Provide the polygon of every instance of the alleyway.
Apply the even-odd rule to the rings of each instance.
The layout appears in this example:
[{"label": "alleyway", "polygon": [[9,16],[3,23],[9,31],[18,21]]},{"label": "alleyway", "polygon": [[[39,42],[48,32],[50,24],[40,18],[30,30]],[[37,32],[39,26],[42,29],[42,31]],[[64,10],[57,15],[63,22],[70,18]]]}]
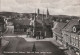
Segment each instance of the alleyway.
[{"label": "alleyway", "polygon": [[[4,55],[61,55],[65,55],[64,52],[59,49],[58,48],[57,46],[52,44],[51,42],[47,41],[33,41],[33,42],[27,41],[23,38],[19,37],[6,37],[5,39],[9,41],[10,41],[10,42],[6,49],[4,49],[5,53],[4,51]],[[38,53],[34,53],[32,54],[32,50],[34,42],[36,43],[35,44],[36,51],[34,51]],[[11,54],[6,52],[25,52],[23,53],[17,53]],[[29,52],[30,52],[30,53],[29,54]]]}]

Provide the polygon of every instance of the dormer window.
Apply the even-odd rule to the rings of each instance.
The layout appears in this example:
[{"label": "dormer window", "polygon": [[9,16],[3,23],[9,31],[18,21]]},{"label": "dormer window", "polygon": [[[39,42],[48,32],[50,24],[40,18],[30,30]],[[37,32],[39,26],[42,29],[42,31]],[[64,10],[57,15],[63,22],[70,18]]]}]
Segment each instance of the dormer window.
[{"label": "dormer window", "polygon": [[80,31],[80,25],[74,25],[73,28],[73,32],[77,32]]},{"label": "dormer window", "polygon": [[75,26],[73,28],[73,32],[77,32],[77,30]]}]

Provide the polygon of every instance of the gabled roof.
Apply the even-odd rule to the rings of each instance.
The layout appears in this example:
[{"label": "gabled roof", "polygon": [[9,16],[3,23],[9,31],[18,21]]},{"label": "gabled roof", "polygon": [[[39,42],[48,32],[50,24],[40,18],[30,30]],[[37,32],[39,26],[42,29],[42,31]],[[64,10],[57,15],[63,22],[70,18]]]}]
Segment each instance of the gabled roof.
[{"label": "gabled roof", "polygon": [[62,29],[65,31],[67,31],[72,32],[72,28],[74,25],[78,25],[79,24],[78,20],[80,19],[74,19],[70,20],[70,22]]},{"label": "gabled roof", "polygon": [[61,33],[61,31],[66,24],[66,23],[61,22],[57,22],[57,26],[56,24],[55,28],[53,28],[53,32],[56,33],[56,34],[61,36],[62,31]]}]

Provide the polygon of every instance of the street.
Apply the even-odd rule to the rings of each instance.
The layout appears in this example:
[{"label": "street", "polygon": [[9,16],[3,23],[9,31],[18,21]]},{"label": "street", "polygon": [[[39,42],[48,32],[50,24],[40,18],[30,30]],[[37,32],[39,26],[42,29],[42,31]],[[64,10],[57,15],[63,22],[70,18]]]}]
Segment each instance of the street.
[{"label": "street", "polygon": [[[57,46],[52,44],[51,42],[47,41],[35,41],[31,42],[27,41],[23,38],[19,37],[6,37],[5,39],[9,41],[10,41],[10,42],[6,49],[5,48],[3,52],[4,54],[5,55],[65,55],[64,52],[59,49],[58,48]],[[35,53],[32,52],[33,46],[35,42],[35,50],[36,48]],[[10,52],[15,52],[13,53]],[[9,52],[9,53],[8,54],[8,52]]]}]

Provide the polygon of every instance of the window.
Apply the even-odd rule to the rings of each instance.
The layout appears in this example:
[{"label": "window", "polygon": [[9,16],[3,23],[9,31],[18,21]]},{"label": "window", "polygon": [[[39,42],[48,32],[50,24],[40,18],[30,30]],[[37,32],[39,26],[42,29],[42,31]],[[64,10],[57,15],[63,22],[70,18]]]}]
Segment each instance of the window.
[{"label": "window", "polygon": [[75,38],[75,43],[78,48],[78,37]]}]

